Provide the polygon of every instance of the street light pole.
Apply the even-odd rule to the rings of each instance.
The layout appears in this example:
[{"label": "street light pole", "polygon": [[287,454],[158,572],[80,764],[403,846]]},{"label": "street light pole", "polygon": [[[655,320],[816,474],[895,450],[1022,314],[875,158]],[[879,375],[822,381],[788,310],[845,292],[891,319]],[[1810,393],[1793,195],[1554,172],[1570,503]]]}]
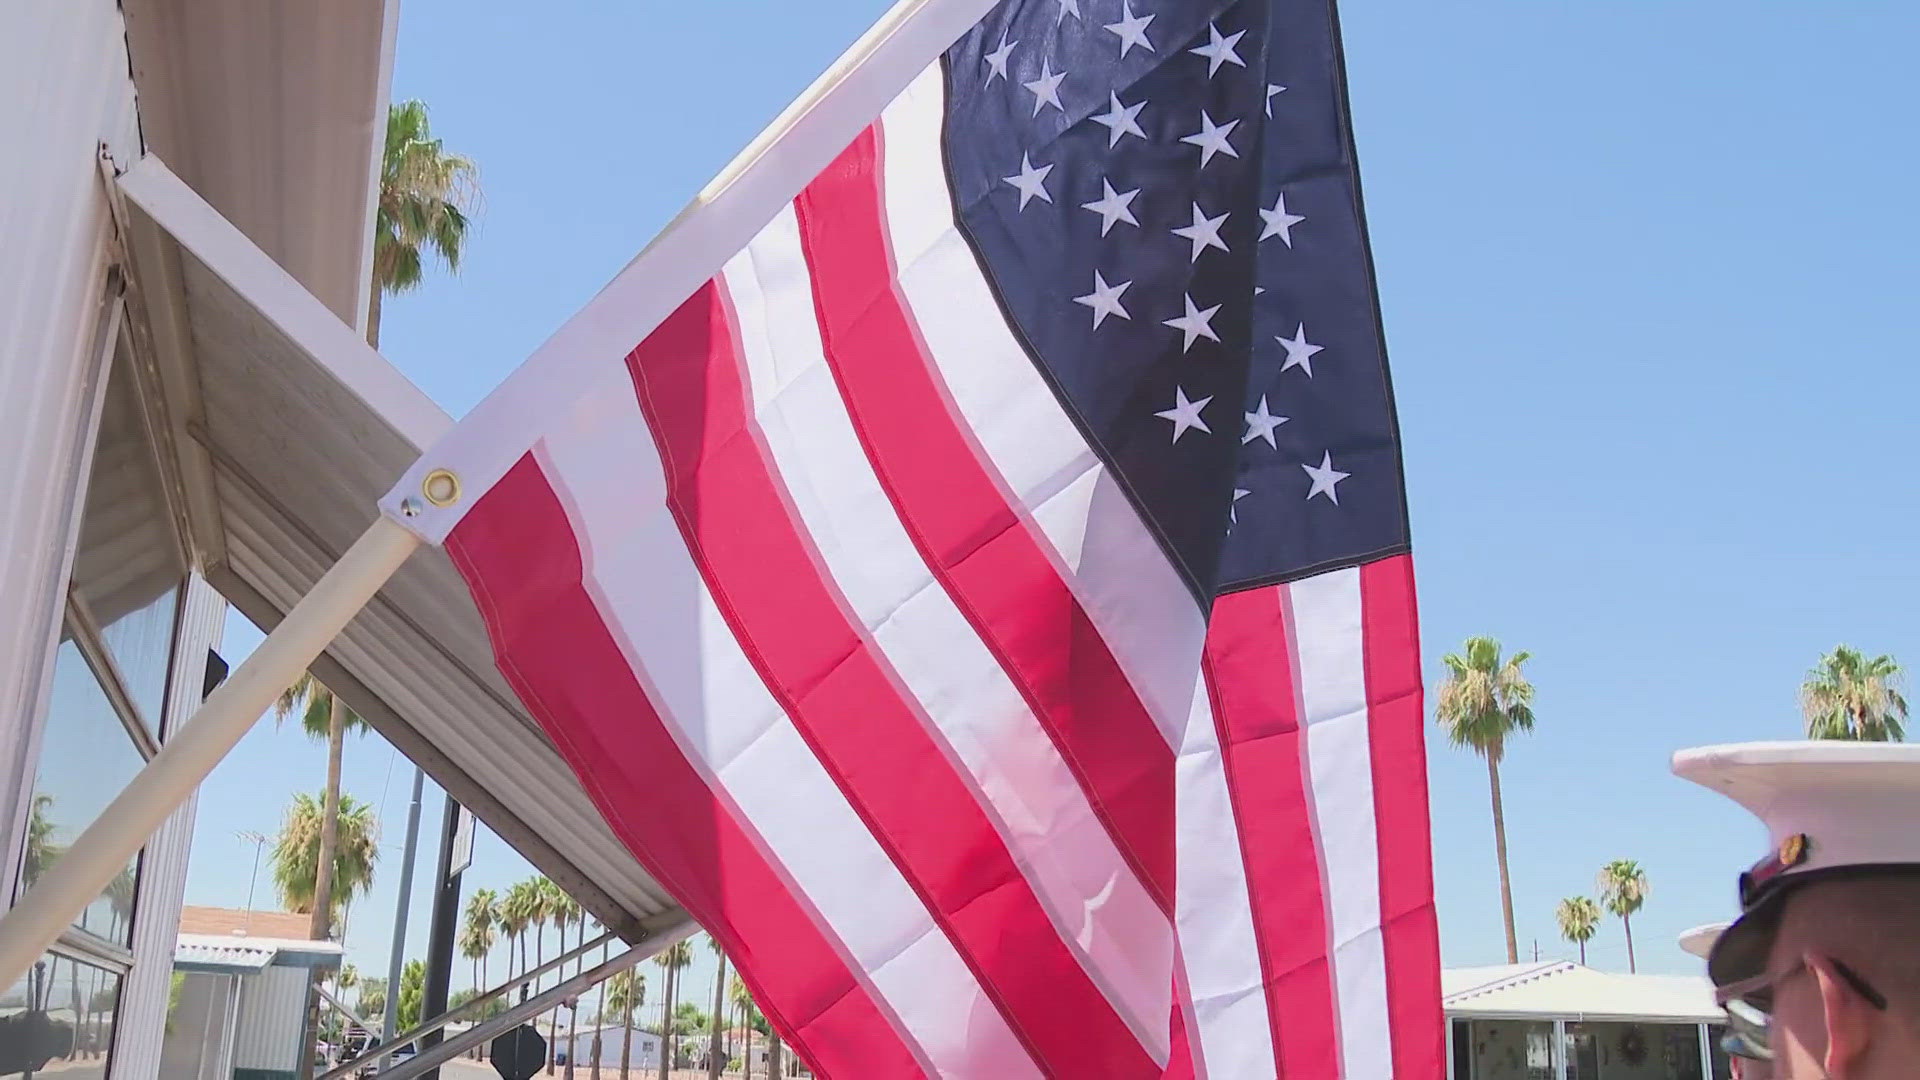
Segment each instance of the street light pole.
[{"label": "street light pole", "polygon": [[[384,1039],[391,1040],[398,1030],[398,1011],[404,967],[406,932],[419,828],[424,772],[416,766],[412,790],[396,913],[384,1015]],[[387,1068],[390,1058],[381,1065],[383,1071]]]}]

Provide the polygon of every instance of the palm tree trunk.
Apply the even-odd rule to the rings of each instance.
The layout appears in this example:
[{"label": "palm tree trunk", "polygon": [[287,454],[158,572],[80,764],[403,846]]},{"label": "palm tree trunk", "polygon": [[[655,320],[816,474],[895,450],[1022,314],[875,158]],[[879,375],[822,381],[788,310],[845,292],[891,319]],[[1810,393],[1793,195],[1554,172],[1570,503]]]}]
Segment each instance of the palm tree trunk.
[{"label": "palm tree trunk", "polygon": [[[563,1004],[557,1003],[549,1014],[549,1027],[551,1034],[549,1041],[546,1072],[550,1077],[555,1072],[559,1047],[558,1013]],[[566,949],[566,924],[557,914],[555,920],[558,942],[556,948],[556,956],[564,956]],[[556,984],[566,979],[564,964],[555,973]]]},{"label": "palm tree trunk", "polygon": [[[607,979],[602,979],[599,985],[598,1003],[596,1007],[596,1023],[595,1048],[591,1070],[591,1080],[600,1080],[600,1037],[605,1028]],[[603,946],[603,964],[610,957],[609,946]]]},{"label": "palm tree trunk", "polygon": [[[575,1072],[577,1025],[579,1009],[579,999],[576,995],[573,1004],[569,1011],[568,1040],[569,1056],[565,1071],[566,1080],[574,1080]],[[577,923],[576,946],[583,946],[586,926],[584,916]],[[576,964],[576,976],[584,971],[584,955]]]},{"label": "palm tree trunk", "polygon": [[335,852],[338,842],[338,823],[345,715],[345,705],[337,696],[331,702],[328,729],[328,754],[326,786],[324,791],[320,837],[309,936],[312,940],[325,940],[330,937],[332,926],[332,884]]},{"label": "palm tree trunk", "polygon": [[1630,916],[1622,914],[1622,918],[1625,931],[1629,956],[1629,963],[1630,975],[1637,972],[1631,931]]},{"label": "palm tree trunk", "polygon": [[717,963],[712,1015],[712,1028],[709,1040],[708,1080],[718,1080],[722,1072],[721,1050],[723,1019],[723,993],[726,971],[726,958],[724,953],[715,953]]},{"label": "palm tree trunk", "polygon": [[1587,965],[1586,948],[1586,941],[1579,942],[1580,954],[1580,962],[1583,967]]},{"label": "palm tree trunk", "polygon": [[623,1010],[622,1021],[623,1031],[621,1052],[620,1075],[621,1080],[629,1080],[632,1022],[632,1011],[630,1007]]},{"label": "palm tree trunk", "polygon": [[769,1038],[767,1075],[769,1080],[782,1076],[784,1072],[783,1068],[782,1055],[783,1044],[777,1031],[769,1022]]},{"label": "palm tree trunk", "polygon": [[[338,697],[330,694],[327,777],[324,792],[309,933],[311,940],[326,940],[331,936],[333,876],[335,855],[338,842],[338,824],[345,716],[345,705]],[[298,1075],[308,1077],[313,1076],[313,1063],[320,1036],[322,976],[311,981],[306,1032]]]},{"label": "palm tree trunk", "polygon": [[1505,937],[1509,964],[1518,964],[1518,954],[1509,871],[1504,815],[1497,758],[1490,754],[1487,758],[1490,781],[1491,798]]},{"label": "palm tree trunk", "polygon": [[659,1080],[669,1080],[669,1072],[674,1059],[673,1018],[677,970],[669,965],[665,970],[666,975],[664,988],[662,1030],[662,1050],[658,1074]]},{"label": "palm tree trunk", "polygon": [[370,290],[369,315],[367,326],[367,339],[369,344],[377,350],[379,343],[383,296],[381,285],[376,280]]}]

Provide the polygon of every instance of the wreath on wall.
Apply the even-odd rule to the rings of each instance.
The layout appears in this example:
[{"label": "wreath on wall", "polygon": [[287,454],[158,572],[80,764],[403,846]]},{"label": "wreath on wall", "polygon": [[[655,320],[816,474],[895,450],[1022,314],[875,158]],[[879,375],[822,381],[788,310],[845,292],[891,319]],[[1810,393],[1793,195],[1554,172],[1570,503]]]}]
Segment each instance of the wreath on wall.
[{"label": "wreath on wall", "polygon": [[1638,1066],[1646,1062],[1648,1050],[1644,1035],[1637,1026],[1629,1026],[1621,1036],[1617,1044],[1617,1050],[1624,1061],[1629,1065]]}]

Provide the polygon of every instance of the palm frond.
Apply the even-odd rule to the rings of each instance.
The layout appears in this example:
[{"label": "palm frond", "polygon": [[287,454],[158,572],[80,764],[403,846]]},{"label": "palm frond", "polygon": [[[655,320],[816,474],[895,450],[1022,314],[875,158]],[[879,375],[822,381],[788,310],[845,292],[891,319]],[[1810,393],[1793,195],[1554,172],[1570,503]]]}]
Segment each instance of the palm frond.
[{"label": "palm frond", "polygon": [[1530,654],[1522,651],[1502,662],[1498,640],[1478,635],[1466,640],[1462,652],[1446,654],[1442,660],[1449,673],[1436,692],[1436,719],[1444,727],[1453,745],[1468,748],[1497,764],[1503,759],[1505,742],[1513,733],[1529,731],[1533,728],[1533,688],[1521,669]]}]

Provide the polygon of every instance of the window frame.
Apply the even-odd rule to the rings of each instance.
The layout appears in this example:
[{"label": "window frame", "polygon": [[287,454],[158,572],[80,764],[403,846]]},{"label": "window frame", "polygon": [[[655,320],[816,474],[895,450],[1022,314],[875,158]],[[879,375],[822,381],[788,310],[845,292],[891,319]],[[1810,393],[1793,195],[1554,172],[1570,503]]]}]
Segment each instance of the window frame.
[{"label": "window frame", "polygon": [[[38,789],[39,765],[44,754],[55,665],[62,641],[72,642],[143,762],[152,761],[176,721],[163,694],[160,715],[146,716],[73,578],[109,394],[115,392],[114,377],[123,371],[136,408],[137,439],[154,469],[170,558],[176,568],[164,682],[171,687],[190,657],[181,640],[195,567],[183,512],[184,498],[170,443],[159,436],[164,426],[157,378],[146,361],[128,306],[121,270],[114,266],[105,280],[81,397],[81,422],[77,424],[67,459],[71,479],[61,511],[63,554],[50,588],[46,649],[23,733],[10,763],[12,780],[0,776],[0,798],[12,783],[12,805],[0,807],[10,818],[0,834],[8,845],[0,859],[0,911],[15,901],[23,887],[28,818]],[[134,943],[122,944],[75,925],[64,928],[45,954],[111,973],[124,995],[135,966]],[[144,847],[134,860],[134,903],[126,918],[130,931],[140,917],[150,854]],[[110,1076],[120,1034],[116,1024],[110,1043],[100,1049]]]}]

